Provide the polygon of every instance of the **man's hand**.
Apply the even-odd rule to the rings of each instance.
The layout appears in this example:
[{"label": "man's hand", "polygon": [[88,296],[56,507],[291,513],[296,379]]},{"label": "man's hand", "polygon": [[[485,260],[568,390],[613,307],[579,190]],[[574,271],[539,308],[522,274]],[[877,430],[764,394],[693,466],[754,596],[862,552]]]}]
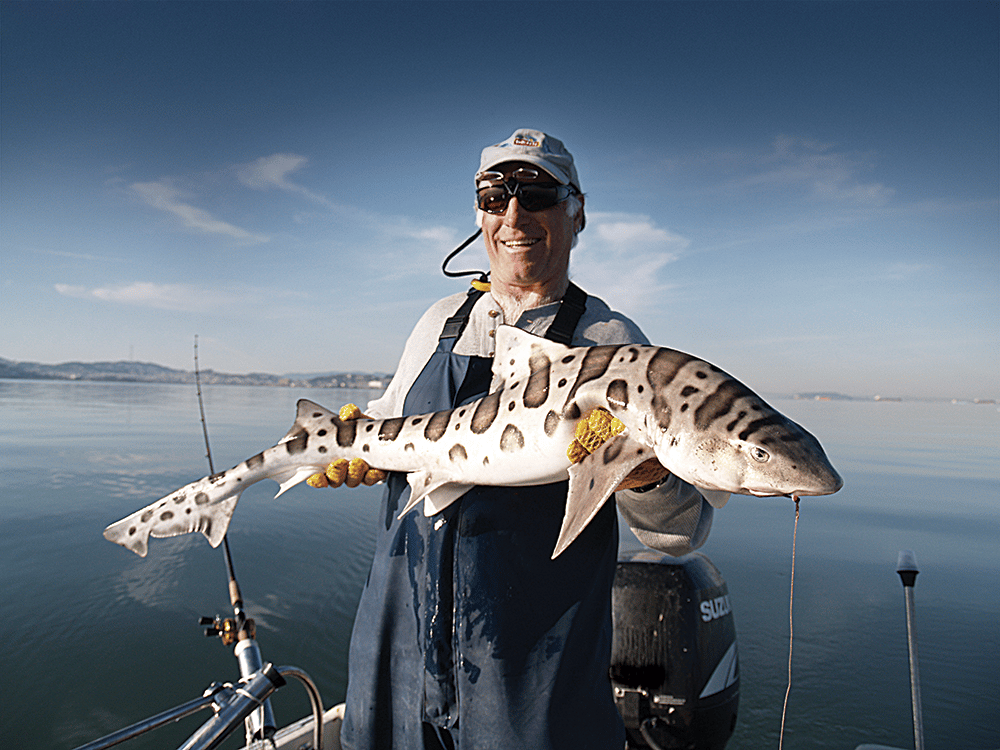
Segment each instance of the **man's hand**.
[{"label": "man's hand", "polygon": [[[388,474],[384,471],[371,468],[364,459],[356,458],[349,460],[345,458],[340,458],[330,463],[324,472],[312,475],[305,481],[308,485],[315,488],[332,487],[339,487],[344,484],[350,488],[354,488],[362,484],[369,486],[385,480]],[[353,404],[347,404],[340,409],[339,418],[346,421],[365,417],[357,406]]]},{"label": "man's hand", "polygon": [[[595,450],[607,440],[621,433],[625,428],[624,424],[604,409],[595,408],[578,421],[574,439],[567,450],[567,455],[572,463],[577,463]],[[615,491],[640,488],[650,489],[658,484],[669,475],[669,471],[661,465],[655,457],[637,466],[618,486]]]}]

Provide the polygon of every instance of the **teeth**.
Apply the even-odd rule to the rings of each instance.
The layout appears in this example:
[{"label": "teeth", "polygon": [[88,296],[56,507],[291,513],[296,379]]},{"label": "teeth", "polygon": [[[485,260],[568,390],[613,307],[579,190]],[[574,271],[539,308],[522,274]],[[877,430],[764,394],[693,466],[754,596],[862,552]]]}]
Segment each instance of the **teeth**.
[{"label": "teeth", "polygon": [[521,247],[530,246],[537,243],[540,240],[536,239],[529,239],[531,240],[511,241],[502,241],[502,244],[509,247]]}]

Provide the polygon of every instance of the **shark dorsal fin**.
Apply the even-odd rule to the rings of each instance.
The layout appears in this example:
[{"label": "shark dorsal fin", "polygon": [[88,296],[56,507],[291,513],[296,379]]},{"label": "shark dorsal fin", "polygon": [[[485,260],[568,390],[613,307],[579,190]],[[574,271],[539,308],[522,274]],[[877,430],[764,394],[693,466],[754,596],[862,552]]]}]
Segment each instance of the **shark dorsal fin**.
[{"label": "shark dorsal fin", "polygon": [[532,370],[530,365],[532,356],[544,355],[550,361],[555,361],[562,357],[569,348],[563,345],[509,325],[502,325],[497,328],[495,339],[496,347],[493,368],[494,382],[500,381],[510,383],[530,376]]}]

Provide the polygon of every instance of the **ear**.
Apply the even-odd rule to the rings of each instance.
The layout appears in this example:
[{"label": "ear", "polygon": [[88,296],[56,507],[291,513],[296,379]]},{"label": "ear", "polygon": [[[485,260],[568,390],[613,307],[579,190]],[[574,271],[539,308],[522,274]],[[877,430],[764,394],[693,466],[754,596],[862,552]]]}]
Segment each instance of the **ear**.
[{"label": "ear", "polygon": [[585,228],[586,221],[585,212],[585,197],[583,193],[581,193],[576,196],[580,203],[580,209],[576,217],[575,233],[577,234]]}]

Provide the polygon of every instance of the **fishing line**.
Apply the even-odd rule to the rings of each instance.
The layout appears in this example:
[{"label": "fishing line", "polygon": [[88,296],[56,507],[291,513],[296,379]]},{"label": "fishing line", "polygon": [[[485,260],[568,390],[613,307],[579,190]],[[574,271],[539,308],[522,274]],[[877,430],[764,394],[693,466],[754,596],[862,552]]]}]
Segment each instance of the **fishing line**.
[{"label": "fishing line", "polygon": [[782,712],[778,749],[782,750],[787,710],[792,682],[793,621],[793,610],[797,530],[799,515],[799,496],[792,495],[795,505],[795,512],[793,530],[791,566],[789,604],[789,640],[787,685]]}]

